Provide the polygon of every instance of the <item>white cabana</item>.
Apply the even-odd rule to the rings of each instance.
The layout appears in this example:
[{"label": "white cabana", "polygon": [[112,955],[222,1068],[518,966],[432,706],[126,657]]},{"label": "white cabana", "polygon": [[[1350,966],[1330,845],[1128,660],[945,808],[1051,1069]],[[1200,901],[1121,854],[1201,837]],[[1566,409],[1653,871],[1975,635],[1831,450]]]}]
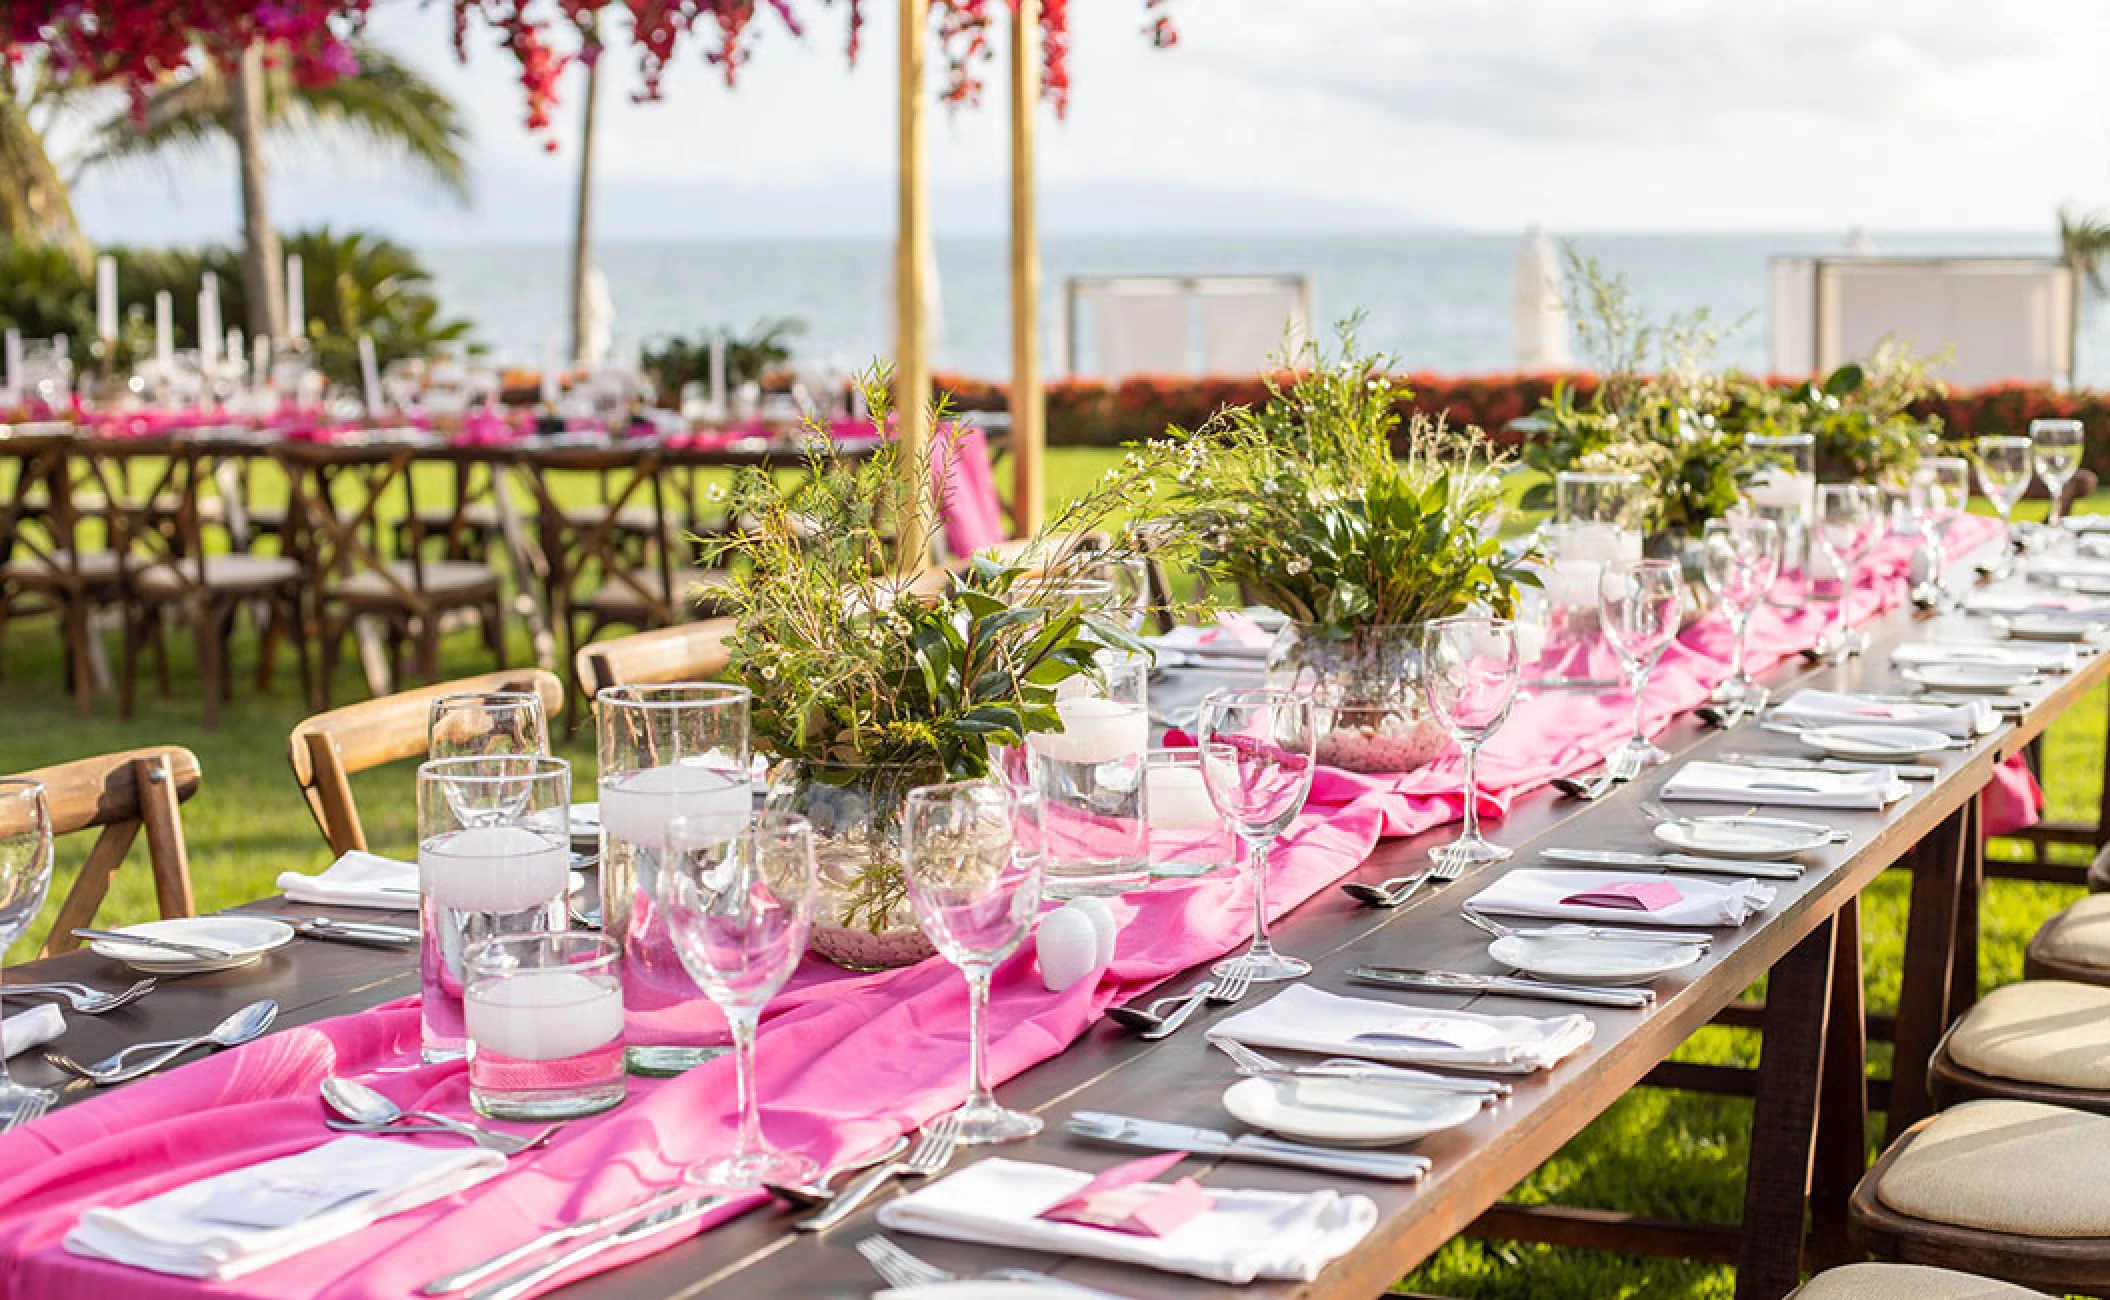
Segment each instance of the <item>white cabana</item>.
[{"label": "white cabana", "polygon": [[1573,365],[1569,339],[1570,328],[1564,304],[1562,280],[1558,259],[1551,243],[1541,228],[1534,224],[1527,228],[1518,256],[1515,277],[1513,326],[1516,368],[1525,373],[1568,369]]}]

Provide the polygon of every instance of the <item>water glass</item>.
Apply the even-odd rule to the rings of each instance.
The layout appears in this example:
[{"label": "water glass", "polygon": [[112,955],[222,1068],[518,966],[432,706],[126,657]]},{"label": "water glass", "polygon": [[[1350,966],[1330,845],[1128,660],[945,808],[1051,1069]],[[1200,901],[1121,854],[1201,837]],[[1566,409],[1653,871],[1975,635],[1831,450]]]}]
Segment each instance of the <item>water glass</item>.
[{"label": "water glass", "polygon": [[1731,625],[1733,636],[1732,673],[1717,694],[1729,702],[1751,699],[1756,686],[1746,667],[1746,646],[1750,620],[1778,579],[1782,557],[1782,533],[1775,521],[1753,515],[1739,514],[1707,522],[1702,535],[1703,577]]},{"label": "water glass", "polygon": [[1292,979],[1310,973],[1310,963],[1276,952],[1269,934],[1266,895],[1271,843],[1292,824],[1306,802],[1316,771],[1317,704],[1309,694],[1268,689],[1229,689],[1210,692],[1201,704],[1199,744],[1205,781],[1212,803],[1246,845],[1254,912],[1254,937],[1245,954],[1216,963],[1212,970],[1219,977],[1242,976],[1256,983]]},{"label": "water glass", "polygon": [[1976,469],[1981,489],[2002,522],[2003,546],[1997,572],[2004,573],[2012,567],[2013,543],[2012,512],[2025,494],[2032,480],[2033,443],[2026,436],[1990,435],[1977,438],[1974,445]]},{"label": "water glass", "polygon": [[1545,601],[1545,636],[1540,655],[1532,657],[1542,663],[1540,685],[1556,688],[1600,690],[1609,683],[1591,673],[1588,666],[1602,640],[1598,596],[1599,581],[1607,565],[1642,559],[1643,539],[1640,531],[1602,522],[1550,523],[1541,528],[1542,550],[1547,560],[1541,576]]},{"label": "water glass", "polygon": [[659,878],[662,902],[682,960],[694,981],[727,1018],[734,1042],[739,1126],[734,1153],[702,1174],[701,1182],[745,1190],[768,1182],[794,1184],[810,1181],[818,1172],[815,1162],[801,1153],[774,1150],[762,1136],[755,1064],[755,1039],[762,1010],[788,980],[804,954],[815,911],[818,886],[812,829],[804,817],[772,810],[735,821],[717,816],[675,818],[668,826]]},{"label": "water glass", "polygon": [[1773,523],[1780,532],[1779,576],[1791,579],[1807,577],[1811,522],[1816,504],[1815,437],[1807,433],[1747,436],[1744,443],[1753,471],[1741,495],[1753,515]]},{"label": "water glass", "polygon": [[1147,820],[1155,839],[1148,873],[1154,878],[1198,877],[1235,861],[1227,852],[1227,826],[1208,794],[1198,748],[1154,748],[1147,753],[1145,775]]},{"label": "water glass", "polygon": [[432,760],[420,765],[417,778],[421,928],[422,1051],[427,1063],[459,1058],[468,1050],[462,1004],[469,952],[478,944],[503,936],[566,930],[569,865],[570,766],[563,759],[510,755]]},{"label": "water glass", "polygon": [[1476,767],[1478,748],[1505,722],[1515,698],[1519,674],[1518,645],[1515,626],[1510,620],[1474,614],[1435,619],[1423,630],[1422,685],[1431,712],[1448,731],[1463,755],[1463,829],[1460,838],[1431,855],[1445,860],[1478,863],[1508,859],[1513,851],[1485,840],[1479,831]]},{"label": "water glass", "polygon": [[972,1145],[1024,1139],[1041,1131],[1041,1118],[1002,1107],[987,1081],[988,993],[993,970],[1023,942],[1040,907],[1044,856],[1042,812],[1038,795],[994,782],[958,782],[912,789],[903,820],[903,866],[908,898],[923,931],[942,955],[961,969],[970,989],[970,1091],[963,1105],[944,1119],[962,1144]]},{"label": "water glass", "polygon": [[434,700],[429,711],[427,756],[432,759],[549,753],[547,723],[539,696],[533,692],[469,692],[443,695]]},{"label": "water glass", "polygon": [[1153,598],[1148,561],[1141,554],[1125,553],[1104,557],[1092,567],[1091,578],[1106,583],[1110,589],[1111,601],[1108,613],[1130,633],[1141,634],[1159,603]]},{"label": "water glass", "polygon": [[[53,868],[53,833],[46,788],[41,782],[22,778],[0,778],[0,950],[20,937],[39,913],[48,894]],[[52,1091],[15,1083],[4,1056],[0,1053],[0,1130],[24,1111],[46,1109],[57,1097]]]},{"label": "water glass", "polygon": [[624,1100],[626,1085],[623,1052],[624,1017],[620,981],[620,945],[606,935],[570,931],[511,935],[488,940],[471,949],[464,1005],[468,1041],[470,1099],[478,1113],[494,1119],[541,1122],[571,1119],[610,1109]]},{"label": "water glass", "polygon": [[1642,560],[1607,567],[1601,579],[1599,591],[1600,611],[1605,635],[1628,672],[1633,703],[1633,732],[1622,752],[1625,757],[1608,756],[1608,763],[1615,768],[1623,762],[1643,767],[1664,763],[1669,755],[1648,741],[1643,728],[1643,704],[1647,680],[1656,662],[1679,630],[1683,586],[1677,562],[1666,560]]},{"label": "water glass", "polygon": [[1150,730],[1147,699],[1149,658],[1104,652],[1097,658],[1097,676],[1077,676],[1060,683],[1055,708],[1064,726],[1060,732],[1031,733],[1026,739],[1032,785],[1043,800],[1048,834],[1047,893],[1054,898],[1122,893],[1148,884],[1149,833],[1145,772]]},{"label": "water glass", "polygon": [[1555,478],[1556,522],[1564,524],[1602,524],[1640,535],[1649,501],[1640,474],[1630,472],[1592,472],[1567,470],[1557,472]]},{"label": "water glass", "polygon": [[1864,647],[1850,628],[1850,601],[1857,581],[1859,565],[1876,539],[1881,525],[1881,496],[1876,486],[1863,484],[1826,484],[1819,487],[1814,538],[1829,566],[1839,575],[1840,589],[1833,630],[1822,643],[1827,654],[1842,659],[1859,653]]},{"label": "water glass", "polygon": [[2084,427],[2078,419],[2034,419],[2028,427],[2035,472],[2051,498],[2050,521],[2057,524],[2063,517],[2065,489],[2081,466],[2084,448]]},{"label": "water glass", "polygon": [[[656,876],[669,825],[678,817],[716,817],[744,826],[753,806],[750,784],[750,691],[740,686],[708,682],[606,687],[596,695],[598,790],[601,829],[600,878],[604,932],[617,936],[623,947],[623,988],[627,1007],[634,1011],[660,1010],[689,1002],[696,992],[659,910]],[[695,1048],[632,1043],[628,1049],[631,1068],[648,1073],[678,1073],[715,1055]]]},{"label": "water glass", "polygon": [[1922,536],[1922,545],[1928,557],[1928,579],[1913,589],[1914,600],[1944,607],[1954,602],[1943,580],[1946,557],[1945,540],[1952,523],[1962,515],[1970,493],[1971,473],[1969,462],[1959,457],[1926,457],[1914,468],[1908,490],[1908,505]]}]

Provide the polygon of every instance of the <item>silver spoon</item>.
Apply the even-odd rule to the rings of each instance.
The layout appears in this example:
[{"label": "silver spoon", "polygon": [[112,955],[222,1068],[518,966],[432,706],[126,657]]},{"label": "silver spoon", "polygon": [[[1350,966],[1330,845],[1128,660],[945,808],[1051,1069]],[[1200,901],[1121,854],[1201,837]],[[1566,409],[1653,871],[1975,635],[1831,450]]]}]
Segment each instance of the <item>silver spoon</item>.
[{"label": "silver spoon", "polygon": [[400,1126],[400,1121],[411,1119],[427,1121],[434,1131],[450,1132],[483,1147],[511,1155],[547,1141],[562,1125],[551,1125],[537,1134],[524,1136],[498,1132],[431,1111],[406,1110],[373,1089],[350,1079],[334,1077],[325,1079],[320,1088],[326,1104],[340,1116],[367,1131],[386,1130],[398,1133],[411,1132],[419,1126]]},{"label": "silver spoon", "polygon": [[1206,980],[1183,992],[1156,999],[1144,1007],[1115,1006],[1108,1009],[1105,1015],[1123,1027],[1142,1032],[1158,1030],[1176,1017],[1183,1019],[1182,1010],[1184,1005],[1206,997],[1214,988],[1214,982]]},{"label": "silver spoon", "polygon": [[845,1174],[868,1168],[898,1155],[907,1148],[910,1138],[904,1134],[896,1137],[892,1143],[859,1159],[839,1163],[824,1170],[811,1181],[798,1184],[764,1183],[764,1188],[772,1195],[795,1208],[812,1208],[834,1199],[833,1181]]},{"label": "silver spoon", "polygon": [[1359,902],[1369,906],[1384,908],[1396,907],[1411,895],[1412,888],[1428,874],[1427,870],[1406,876],[1391,878],[1374,885],[1362,882],[1346,882],[1341,885],[1342,891]]},{"label": "silver spoon", "polygon": [[[275,1020],[280,1008],[274,1000],[264,999],[241,1008],[227,1017],[206,1034],[185,1039],[132,1045],[93,1065],[84,1065],[59,1052],[49,1050],[44,1056],[53,1065],[102,1085],[126,1082],[160,1069],[188,1051],[200,1046],[233,1047],[259,1037]],[[155,1052],[148,1060],[128,1066],[124,1062],[126,1057],[141,1050]]]}]

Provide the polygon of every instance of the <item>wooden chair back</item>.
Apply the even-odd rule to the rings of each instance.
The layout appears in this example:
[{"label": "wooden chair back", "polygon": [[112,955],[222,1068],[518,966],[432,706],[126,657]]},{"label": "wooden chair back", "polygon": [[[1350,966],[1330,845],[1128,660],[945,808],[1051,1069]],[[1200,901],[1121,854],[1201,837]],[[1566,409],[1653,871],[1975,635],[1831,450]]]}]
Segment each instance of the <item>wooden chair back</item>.
[{"label": "wooden chair back", "polygon": [[289,759],[295,779],[333,855],[368,848],[349,780],[353,774],[393,762],[422,757],[428,750],[429,710],[434,699],[447,694],[508,691],[537,693],[553,729],[563,702],[563,684],[553,673],[537,669],[516,669],[484,674],[388,695],[320,713],[298,723],[289,735]]},{"label": "wooden chair back", "polygon": [[89,757],[16,774],[44,784],[55,838],[95,829],[101,830],[58,912],[54,927],[40,950],[43,956],[79,948],[71,930],[92,925],[114,877],[141,830],[145,830],[159,913],[164,918],[193,916],[195,908],[179,806],[198,790],[202,775],[196,756],[180,746],[156,746]]},{"label": "wooden chair back", "polygon": [[72,496],[72,479],[77,460],[75,435],[66,426],[44,425],[0,425],[0,457],[15,462],[13,489],[0,501],[0,564],[23,558],[39,561],[49,570],[78,582],[81,575],[80,515]]},{"label": "wooden chair back", "polygon": [[725,674],[731,660],[725,643],[737,626],[732,618],[718,618],[673,626],[591,643],[581,648],[574,657],[577,677],[585,699],[590,702],[606,686],[709,680]]},{"label": "wooden chair back", "polygon": [[[289,479],[291,497],[287,523],[306,570],[317,579],[342,581],[366,570],[377,573],[392,597],[406,609],[423,612],[429,604],[423,552],[425,539],[412,466],[425,441],[407,436],[338,443],[282,442],[272,449]],[[390,569],[385,516],[404,519],[409,533],[401,570]],[[353,492],[350,501],[339,501],[347,484]]]}]

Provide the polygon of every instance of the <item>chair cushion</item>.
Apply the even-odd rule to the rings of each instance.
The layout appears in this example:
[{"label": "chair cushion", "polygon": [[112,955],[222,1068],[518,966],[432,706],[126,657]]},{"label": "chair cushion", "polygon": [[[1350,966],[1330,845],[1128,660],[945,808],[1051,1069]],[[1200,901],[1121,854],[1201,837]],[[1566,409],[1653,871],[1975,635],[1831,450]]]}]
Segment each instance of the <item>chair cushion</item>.
[{"label": "chair cushion", "polygon": [[1899,1214],[1935,1223],[2040,1238],[2110,1238],[2110,1198],[2101,1195],[2103,1171],[2110,1166],[2110,1118],[2038,1103],[2002,1100],[1967,1101],[1937,1116],[1917,1132],[1884,1173],[1875,1189],[1877,1200]]},{"label": "chair cushion", "polygon": [[[219,591],[261,590],[297,581],[303,576],[299,563],[290,557],[242,554],[206,556],[204,572],[206,586]],[[150,595],[176,594],[188,589],[197,570],[187,562],[179,568],[166,564],[153,565],[139,571],[135,578],[140,589]]]},{"label": "chair cushion", "polygon": [[1952,1031],[1947,1042],[1949,1057],[1962,1067],[1993,1077],[2074,1089],[2110,1090],[2110,988],[2067,981],[2032,980],[1995,989],[1963,1016]]},{"label": "chair cushion", "polygon": [[2039,931],[2033,944],[2042,955],[2065,964],[2110,970],[2110,894],[2091,894],[2049,919]]},{"label": "chair cushion", "polygon": [[[660,580],[659,571],[655,569],[632,571],[629,577],[646,592],[656,596],[660,604],[710,614],[723,608],[723,600],[713,591],[731,586],[732,578],[726,571],[694,568],[677,568],[672,571],[672,586],[676,599],[670,599]],[[597,615],[612,621],[631,622],[649,613],[647,602],[628,581],[611,581],[603,583],[588,596],[584,604]]]},{"label": "chair cushion", "polygon": [[[0,569],[0,577],[29,585],[43,586],[71,580],[73,561],[70,551],[54,551],[49,558],[26,551]],[[80,554],[78,563],[81,579],[90,583],[115,581],[119,575],[118,556],[111,551],[91,551]]]},{"label": "chair cushion", "polygon": [[1914,1265],[1883,1263],[1859,1263],[1832,1269],[1818,1275],[1790,1295],[1789,1300],[2050,1300],[2041,1293],[2006,1283],[1948,1270]]},{"label": "chair cushion", "polygon": [[[448,561],[428,561],[423,564],[426,592],[435,596],[462,597],[497,587],[497,572],[482,564]],[[394,602],[399,599],[380,571],[368,569],[355,574],[338,585],[335,594],[347,600]],[[386,565],[387,572],[403,587],[416,590],[416,572],[408,562],[398,561]]]}]

